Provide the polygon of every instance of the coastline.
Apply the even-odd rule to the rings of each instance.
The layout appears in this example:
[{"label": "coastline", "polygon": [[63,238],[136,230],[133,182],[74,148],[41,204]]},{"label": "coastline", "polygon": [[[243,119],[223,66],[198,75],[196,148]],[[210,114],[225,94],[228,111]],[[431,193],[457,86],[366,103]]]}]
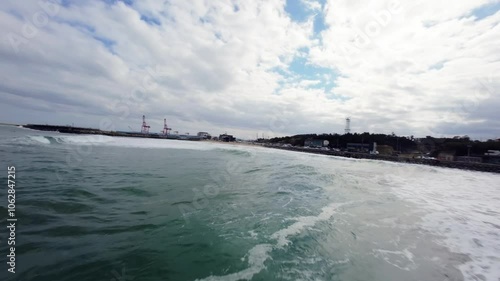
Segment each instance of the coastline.
[{"label": "coastline", "polygon": [[494,173],[500,173],[500,165],[489,164],[485,163],[462,162],[452,161],[444,161],[432,159],[402,158],[396,156],[374,155],[365,153],[347,152],[340,152],[311,149],[300,147],[281,147],[265,145],[263,147],[274,149],[286,150],[314,154],[318,154],[348,158],[365,159],[377,160],[395,162],[403,163],[424,165],[448,168],[460,169]]},{"label": "coastline", "polygon": [[20,127],[41,131],[51,131],[70,134],[102,135],[110,136],[123,137],[147,138],[162,139],[173,139],[193,141],[200,141],[202,137],[195,136],[191,136],[169,135],[166,136],[158,134],[146,134],[138,132],[129,132],[107,131],[91,128],[78,127],[68,126],[50,125],[30,124],[22,125]]},{"label": "coastline", "polygon": [[98,129],[67,126],[49,125],[26,124],[28,125],[19,125],[25,128],[42,131],[56,131],[61,133],[76,134],[93,134],[110,136],[123,137],[145,138],[164,139],[172,139],[192,141],[205,141],[228,144],[238,146],[256,146],[268,148],[308,153],[350,158],[378,160],[403,163],[424,165],[440,167],[460,169],[496,173],[500,173],[500,165],[481,163],[450,161],[444,161],[432,159],[403,158],[395,156],[383,155],[374,155],[365,153],[349,152],[341,152],[320,150],[300,147],[279,147],[270,145],[247,142],[223,142],[207,140],[203,140],[199,137],[191,136],[188,138],[180,138],[177,136],[164,136],[156,134],[149,134],[109,131],[105,131]]}]

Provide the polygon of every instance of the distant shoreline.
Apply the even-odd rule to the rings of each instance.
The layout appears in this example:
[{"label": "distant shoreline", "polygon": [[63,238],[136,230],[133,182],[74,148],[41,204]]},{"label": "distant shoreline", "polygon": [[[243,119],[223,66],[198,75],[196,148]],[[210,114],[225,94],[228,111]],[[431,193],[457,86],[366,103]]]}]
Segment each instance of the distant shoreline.
[{"label": "distant shoreline", "polygon": [[[316,154],[343,157],[347,158],[368,159],[404,163],[441,167],[469,170],[496,173],[500,173],[500,165],[481,163],[462,162],[452,161],[444,161],[433,159],[401,158],[396,156],[376,155],[354,152],[341,152],[320,150],[300,147],[279,147],[267,145],[259,145],[251,143],[229,143],[225,142],[225,144],[229,144],[251,146],[258,146],[268,148]],[[0,123],[0,125],[17,126],[42,131],[56,131],[61,133],[78,134],[94,134],[111,136],[124,137],[149,138],[158,139],[172,139],[194,141],[201,141],[201,137],[189,136],[191,138],[180,138],[177,136],[165,136],[157,134],[147,134],[127,132],[105,131],[98,129],[77,127],[67,126],[31,124],[23,125]]]},{"label": "distant shoreline", "polygon": [[197,136],[181,135],[169,135],[151,134],[147,134],[136,132],[103,131],[103,130],[91,128],[77,127],[70,126],[50,125],[30,124],[20,125],[25,128],[41,131],[50,131],[63,133],[74,134],[82,134],[101,135],[121,137],[149,138],[158,139],[172,139],[194,141],[198,141],[202,138]]},{"label": "distant shoreline", "polygon": [[320,150],[300,147],[281,147],[265,145],[264,147],[276,149],[301,152],[313,154],[318,154],[348,158],[365,159],[377,160],[413,164],[417,164],[430,166],[469,170],[487,172],[496,173],[500,173],[500,165],[480,163],[449,161],[443,161],[435,159],[400,158],[396,156],[374,155],[365,153],[351,152],[340,152]]}]

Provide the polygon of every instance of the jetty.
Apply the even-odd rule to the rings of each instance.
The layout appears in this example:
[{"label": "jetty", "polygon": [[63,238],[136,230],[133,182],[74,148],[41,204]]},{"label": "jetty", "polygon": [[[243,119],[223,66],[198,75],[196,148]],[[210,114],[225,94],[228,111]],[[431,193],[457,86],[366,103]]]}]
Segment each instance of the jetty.
[{"label": "jetty", "polygon": [[41,131],[51,131],[70,134],[102,135],[118,137],[129,137],[144,138],[167,139],[174,139],[185,140],[198,141],[202,139],[201,137],[197,136],[192,136],[176,135],[166,134],[166,135],[150,133],[138,132],[107,131],[93,128],[78,127],[70,126],[50,125],[30,124],[22,125],[22,127]]}]

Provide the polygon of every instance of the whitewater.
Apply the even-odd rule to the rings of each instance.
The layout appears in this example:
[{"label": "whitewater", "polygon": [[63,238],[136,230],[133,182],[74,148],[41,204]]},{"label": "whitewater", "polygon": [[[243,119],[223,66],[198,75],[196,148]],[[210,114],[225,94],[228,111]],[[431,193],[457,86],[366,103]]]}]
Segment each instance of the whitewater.
[{"label": "whitewater", "polygon": [[[0,155],[4,166],[15,165],[18,177],[19,230],[17,240],[19,272],[13,278],[3,269],[0,275],[4,280],[186,280],[500,280],[500,175],[496,174],[372,160],[352,159],[270,149],[254,146],[208,142],[113,137],[94,135],[71,135],[0,126]],[[8,244],[1,242],[0,253],[6,253]],[[0,204],[0,213],[7,213],[6,204]],[[7,198],[6,189],[2,188],[1,198]]]}]

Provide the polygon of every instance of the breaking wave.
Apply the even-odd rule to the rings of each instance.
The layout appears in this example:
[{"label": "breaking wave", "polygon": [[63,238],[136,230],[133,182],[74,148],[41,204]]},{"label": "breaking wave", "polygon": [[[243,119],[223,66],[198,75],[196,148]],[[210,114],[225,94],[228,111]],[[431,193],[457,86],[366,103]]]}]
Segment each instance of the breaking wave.
[{"label": "breaking wave", "polygon": [[165,139],[144,138],[122,137],[116,137],[100,135],[76,135],[56,133],[49,132],[47,135],[28,135],[11,139],[3,142],[3,144],[14,145],[77,145],[106,146],[151,149],[177,149],[200,150],[217,150],[230,155],[245,157],[254,157],[256,151],[264,149],[260,147],[251,147],[242,145],[222,143],[202,141],[192,141]]},{"label": "breaking wave", "polygon": [[99,135],[59,135],[61,136],[53,135],[30,135],[28,136],[18,137],[11,140],[11,143],[15,144],[28,145],[58,145],[65,144],[88,145],[103,144],[112,142],[112,137],[105,136]]},{"label": "breaking wave", "polygon": [[156,148],[179,149],[205,150],[215,149],[223,145],[203,142],[171,140],[161,139],[139,138],[115,137],[100,135],[75,135],[57,134],[55,133],[51,135],[31,135],[19,137],[10,140],[7,144],[16,145],[89,145],[104,146],[127,147],[152,149]]},{"label": "breaking wave", "polygon": [[226,281],[247,280],[251,280],[254,275],[266,268],[265,263],[268,259],[272,258],[270,254],[273,250],[282,249],[291,243],[289,237],[299,234],[305,229],[309,227],[312,227],[319,222],[331,219],[340,207],[354,203],[355,202],[347,202],[343,203],[333,203],[325,207],[323,207],[321,213],[316,216],[303,216],[289,219],[296,221],[293,224],[283,229],[277,231],[270,236],[271,240],[276,241],[275,245],[269,244],[258,244],[249,250],[246,256],[247,258],[248,268],[238,272],[222,276],[210,276],[206,278],[196,280],[203,281]]}]

